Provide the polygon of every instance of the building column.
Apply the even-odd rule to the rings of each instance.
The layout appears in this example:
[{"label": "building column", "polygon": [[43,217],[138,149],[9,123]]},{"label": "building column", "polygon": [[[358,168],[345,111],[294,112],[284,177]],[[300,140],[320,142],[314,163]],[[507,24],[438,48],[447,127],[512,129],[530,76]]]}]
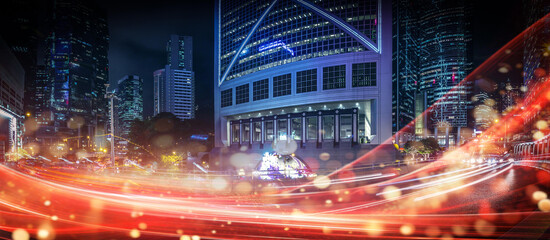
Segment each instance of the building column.
[{"label": "building column", "polygon": [[357,143],[358,141],[358,129],[357,124],[358,126],[358,121],[357,116],[358,116],[356,112],[358,111],[356,110],[354,110],[354,112],[352,116],[352,139],[353,143]]},{"label": "building column", "polygon": [[447,150],[449,147],[449,126],[446,126],[445,128],[446,132],[445,141],[445,146]]},{"label": "building column", "polygon": [[340,123],[339,125],[340,119],[340,115],[339,111],[337,111],[334,116],[334,139],[336,143],[338,143],[340,142],[340,138],[339,134],[340,130]]},{"label": "building column", "polygon": [[323,138],[322,129],[323,129],[322,126],[323,122],[322,124],[322,115],[318,115],[318,128],[317,133],[318,135],[317,142],[320,143],[323,141],[322,136]]},{"label": "building column", "polygon": [[242,121],[243,120],[239,121],[239,145],[242,145],[243,141],[243,126]]},{"label": "building column", "polygon": [[303,114],[301,118],[302,120],[302,136],[301,140],[302,146],[305,145],[306,140],[307,128],[306,122],[306,118]]},{"label": "building column", "polygon": [[260,141],[262,145],[265,143],[265,138],[266,134],[265,127],[265,121],[262,117],[261,126],[261,139]]},{"label": "building column", "polygon": [[461,127],[457,127],[457,139],[455,143],[456,146],[460,146],[461,136]]}]

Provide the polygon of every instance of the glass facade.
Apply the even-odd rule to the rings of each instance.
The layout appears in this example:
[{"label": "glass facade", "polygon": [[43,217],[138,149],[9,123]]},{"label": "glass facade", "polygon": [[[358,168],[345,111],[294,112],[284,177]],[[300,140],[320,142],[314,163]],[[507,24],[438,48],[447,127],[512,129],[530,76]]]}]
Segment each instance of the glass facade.
[{"label": "glass facade", "polygon": [[253,82],[253,100],[255,101],[269,98],[269,79],[264,79],[262,80],[261,80]]},{"label": "glass facade", "polygon": [[283,140],[287,140],[287,132],[288,126],[287,119],[278,119],[277,122],[277,139],[281,141]]},{"label": "glass facade", "polygon": [[292,118],[291,123],[291,133],[292,139],[297,140],[301,140],[302,138],[302,119],[300,118]]},{"label": "glass facade", "polygon": [[352,87],[376,86],[376,63],[374,62],[370,62],[368,63],[362,63],[352,64]]},{"label": "glass facade", "polygon": [[245,84],[243,85],[237,86],[235,90],[236,94],[236,104],[240,104],[244,103],[249,102],[249,84]]},{"label": "glass facade", "polygon": [[260,122],[254,122],[253,125],[253,142],[261,142],[262,138],[262,123]]},{"label": "glass facade", "polygon": [[317,140],[318,130],[318,117],[316,116],[306,117],[307,131],[307,140],[310,141],[315,141]]},{"label": "glass facade", "polygon": [[291,74],[286,74],[282,75],[273,77],[273,97],[277,97],[291,94],[291,85],[292,87],[291,80]]},{"label": "glass facade", "polygon": [[221,91],[221,107],[225,107],[233,105],[232,104],[232,89],[229,89]]},{"label": "glass facade", "polygon": [[267,120],[269,121],[265,121],[265,141],[273,141],[274,139],[274,121],[272,120]]},{"label": "glass facade", "polygon": [[[225,80],[229,80],[258,71],[285,64],[308,59],[345,53],[368,51],[363,45],[332,23],[305,7],[291,0],[281,0],[276,3],[244,45],[244,49],[237,57]],[[220,72],[226,72],[237,51],[257,21],[270,5],[272,2],[258,1],[234,1],[221,1],[220,32],[222,40],[220,46]],[[341,1],[316,1],[315,4],[339,19],[353,27],[376,43],[378,38],[377,25],[378,1],[374,0],[357,1],[351,0]]]},{"label": "glass facade", "polygon": [[324,67],[323,70],[323,90],[328,90],[332,89],[345,88],[346,86],[346,65],[337,65],[339,66],[334,66]]},{"label": "glass facade", "polygon": [[323,140],[330,140],[334,139],[334,124],[335,126],[334,119],[334,115],[327,115],[322,117]]},{"label": "glass facade", "polygon": [[296,93],[301,93],[317,91],[317,69],[309,69],[311,70],[300,71],[296,73]]}]

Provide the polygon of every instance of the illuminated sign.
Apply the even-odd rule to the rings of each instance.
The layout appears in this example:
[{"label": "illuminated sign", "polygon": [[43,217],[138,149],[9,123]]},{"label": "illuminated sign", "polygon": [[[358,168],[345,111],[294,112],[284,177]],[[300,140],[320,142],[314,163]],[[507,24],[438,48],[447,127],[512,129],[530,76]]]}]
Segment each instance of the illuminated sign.
[{"label": "illuminated sign", "polygon": [[276,47],[281,47],[288,51],[293,57],[295,55],[293,50],[288,47],[285,43],[280,40],[273,42],[263,45],[259,46],[258,51],[261,52],[271,49],[278,48]]}]

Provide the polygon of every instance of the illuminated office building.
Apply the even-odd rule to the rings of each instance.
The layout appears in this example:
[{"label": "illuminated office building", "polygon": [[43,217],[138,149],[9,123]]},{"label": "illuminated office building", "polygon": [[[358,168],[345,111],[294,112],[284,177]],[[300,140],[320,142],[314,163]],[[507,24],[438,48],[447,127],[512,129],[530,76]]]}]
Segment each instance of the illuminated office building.
[{"label": "illuminated office building", "polygon": [[[327,152],[341,163],[352,160],[361,149],[368,150],[391,139],[391,102],[392,88],[391,84],[392,32],[391,2],[371,0],[361,1],[304,1],[300,0],[264,1],[228,1],[216,1],[215,18],[215,147],[241,148],[256,152],[276,150],[279,142],[290,146],[296,143],[296,154],[302,158],[311,157],[318,158],[320,153]],[[345,158],[343,153],[350,153],[355,156]]]},{"label": "illuminated office building", "polygon": [[414,139],[414,127],[404,128],[414,120],[416,116],[422,113],[425,109],[421,109],[419,113],[415,113],[415,100],[420,74],[419,75],[420,63],[420,30],[418,26],[419,18],[419,2],[410,0],[393,0],[392,5],[392,9],[393,25],[392,29],[393,33],[392,80],[392,130],[394,134],[401,130],[399,134],[395,136],[396,140],[400,144],[409,140]]},{"label": "illuminated office building", "polygon": [[116,107],[117,115],[118,127],[116,132],[120,136],[124,138],[128,138],[130,131],[131,125],[134,120],[143,120],[143,79],[138,76],[132,75],[127,75],[118,81],[118,85],[116,93],[117,97],[117,109]]},{"label": "illuminated office building", "polygon": [[105,12],[87,1],[56,0],[54,4],[54,12],[51,22],[51,31],[47,41],[46,65],[51,75],[51,108],[43,111],[52,111],[54,115],[52,124],[58,134],[70,136],[103,134],[107,108],[107,101],[104,96],[106,89],[105,85],[108,81],[108,60],[107,56],[109,43],[109,34],[106,16]]},{"label": "illuminated office building", "polygon": [[186,36],[171,35],[171,37],[167,44],[167,64],[164,69],[159,69],[153,73],[154,81],[154,114],[165,112],[173,113],[177,117],[181,119],[193,119],[195,116],[195,78],[193,70],[192,51],[192,37]]},{"label": "illuminated office building", "polygon": [[454,1],[440,0],[438,1],[427,1],[427,5],[422,3],[419,24],[421,30],[420,77],[419,92],[426,95],[426,106],[433,106],[428,113],[426,121],[430,133],[421,133],[425,136],[429,135],[433,136],[444,146],[456,145],[465,139],[461,135],[462,129],[469,126],[469,111],[471,107],[471,98],[472,84],[457,85],[472,71],[471,22],[471,7],[468,0]]}]

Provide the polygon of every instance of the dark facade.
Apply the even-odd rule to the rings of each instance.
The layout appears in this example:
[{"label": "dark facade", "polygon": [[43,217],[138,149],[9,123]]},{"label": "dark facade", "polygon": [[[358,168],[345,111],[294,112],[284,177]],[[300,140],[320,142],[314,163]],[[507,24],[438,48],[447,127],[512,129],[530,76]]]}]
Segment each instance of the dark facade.
[{"label": "dark facade", "polygon": [[[462,129],[471,125],[471,99],[472,87],[471,83],[460,84],[472,70],[471,13],[471,2],[467,0],[456,1],[442,0],[421,1],[401,0],[395,0],[393,5],[394,17],[393,21],[394,29],[393,81],[394,85],[393,106],[393,120],[394,132],[400,130],[416,117],[432,106],[415,124],[414,132],[417,136],[424,137],[432,136],[438,139],[439,143],[445,146],[454,145],[464,140],[460,135]],[[422,102],[418,104],[414,103],[415,99]],[[409,134],[413,129],[407,129]],[[420,106],[424,106],[420,112]]]},{"label": "dark facade", "polygon": [[57,0],[55,4],[51,24],[51,32],[47,40],[47,46],[46,65],[51,76],[52,99],[53,125],[57,131],[65,132],[69,135],[76,135],[76,129],[79,135],[84,134],[90,136],[103,133],[107,109],[107,102],[104,97],[106,89],[105,85],[108,81],[108,61],[107,56],[109,40],[109,34],[105,12],[86,1],[77,1]]},{"label": "dark facade", "polygon": [[118,126],[117,131],[118,135],[124,138],[128,138],[130,131],[131,124],[135,120],[143,120],[143,79],[138,76],[132,75],[127,75],[118,81],[117,95],[118,97],[117,114]]},{"label": "dark facade", "polygon": [[393,49],[392,60],[392,131],[394,134],[403,129],[403,132],[397,135],[397,141],[405,141],[414,135],[414,128],[404,129],[409,123],[413,122],[416,116],[415,109],[415,97],[420,77],[419,71],[420,67],[420,28],[418,27],[419,21],[419,6],[417,1],[399,0],[394,0],[392,3],[393,14],[392,15],[392,31],[393,33],[392,40]]}]

